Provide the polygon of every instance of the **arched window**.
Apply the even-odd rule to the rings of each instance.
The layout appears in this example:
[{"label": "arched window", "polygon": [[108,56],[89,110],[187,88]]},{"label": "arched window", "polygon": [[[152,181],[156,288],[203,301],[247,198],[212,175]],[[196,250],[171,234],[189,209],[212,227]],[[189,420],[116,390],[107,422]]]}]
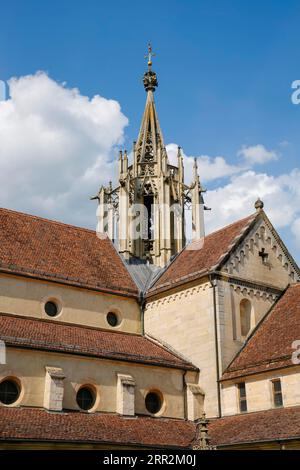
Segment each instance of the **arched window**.
[{"label": "arched window", "polygon": [[250,330],[253,325],[251,325],[251,315],[252,309],[251,302],[247,299],[242,299],[240,303],[240,318],[241,336],[245,338],[248,334]]}]

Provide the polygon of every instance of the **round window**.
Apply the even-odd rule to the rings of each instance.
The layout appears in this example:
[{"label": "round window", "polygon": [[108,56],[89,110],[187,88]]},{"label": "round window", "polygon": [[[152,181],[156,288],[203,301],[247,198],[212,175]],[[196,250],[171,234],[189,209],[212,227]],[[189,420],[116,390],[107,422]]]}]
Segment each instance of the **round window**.
[{"label": "round window", "polygon": [[58,313],[58,308],[57,304],[53,301],[47,301],[45,304],[44,308],[47,315],[51,317],[55,317]]},{"label": "round window", "polygon": [[118,316],[113,312],[109,312],[107,315],[107,321],[110,326],[115,327],[117,326],[119,322],[118,321]]},{"label": "round window", "polygon": [[145,400],[145,404],[146,408],[151,414],[155,414],[159,412],[162,406],[162,401],[161,397],[158,393],[154,392],[149,392],[146,397]]},{"label": "round window", "polygon": [[20,390],[19,387],[15,381],[11,380],[5,380],[0,383],[0,401],[2,404],[9,405],[13,403],[18,399],[20,394]]},{"label": "round window", "polygon": [[93,391],[88,387],[81,387],[77,393],[76,400],[78,405],[81,409],[86,411],[91,409],[94,406],[95,402],[95,395]]}]

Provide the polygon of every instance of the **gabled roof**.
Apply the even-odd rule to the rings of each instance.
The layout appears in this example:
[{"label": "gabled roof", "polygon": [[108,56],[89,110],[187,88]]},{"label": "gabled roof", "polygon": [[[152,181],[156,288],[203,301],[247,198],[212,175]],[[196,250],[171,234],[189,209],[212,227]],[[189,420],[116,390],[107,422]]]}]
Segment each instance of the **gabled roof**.
[{"label": "gabled roof", "polygon": [[257,326],[246,342],[244,346],[224,372],[221,380],[227,380],[237,378],[281,368],[295,366],[292,362],[292,353],[296,350],[291,347],[293,342],[300,339],[300,282],[290,286],[276,304]]},{"label": "gabled roof", "polygon": [[135,284],[126,268],[124,263],[109,239],[99,239],[95,231],[5,209],[0,209],[0,271],[16,274],[26,275],[31,277],[65,283],[88,288],[133,296],[138,296],[138,290]]},{"label": "gabled roof", "polygon": [[16,407],[12,408],[0,407],[0,440],[13,441],[72,443],[119,445],[124,445],[159,448],[190,448],[196,436],[196,427],[195,423],[181,419],[156,418],[143,416],[137,417],[125,417],[113,414],[74,412],[60,412],[52,413],[42,409],[26,407],[22,408]]},{"label": "gabled roof", "polygon": [[214,269],[217,269],[219,265],[247,231],[255,222],[259,216],[258,212],[242,219],[189,244],[166,268],[162,274],[148,291],[149,295],[166,290],[197,278]]},{"label": "gabled roof", "polygon": [[193,241],[182,250],[166,267],[159,277],[158,276],[148,291],[148,297],[202,277],[214,271],[220,271],[230,256],[255,225],[257,223],[262,220],[269,228],[276,241],[291,264],[299,277],[300,273],[299,268],[263,210],[258,210],[249,216],[239,220],[200,239]]},{"label": "gabled roof", "polygon": [[187,370],[198,370],[196,367],[161,345],[141,335],[103,330],[58,322],[59,321],[37,319],[31,317],[0,313],[0,339],[4,341],[7,346],[12,346],[32,349],[81,355],[99,358],[117,360],[161,366]]},{"label": "gabled roof", "polygon": [[300,439],[300,406],[283,408],[229,416],[220,419],[212,420],[209,424],[208,429],[211,440],[209,444],[220,446],[244,444],[256,442],[261,442],[276,441],[288,439]]}]

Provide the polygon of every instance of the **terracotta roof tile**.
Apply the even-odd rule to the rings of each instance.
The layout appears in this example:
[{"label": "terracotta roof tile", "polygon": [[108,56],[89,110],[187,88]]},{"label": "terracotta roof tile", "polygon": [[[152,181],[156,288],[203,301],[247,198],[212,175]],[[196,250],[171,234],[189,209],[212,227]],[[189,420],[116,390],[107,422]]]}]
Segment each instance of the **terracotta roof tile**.
[{"label": "terracotta roof tile", "polygon": [[5,209],[0,209],[0,270],[8,272],[57,281],[96,289],[114,291],[134,295],[138,294],[137,288],[120,257],[109,239],[99,239],[94,231],[65,224]]},{"label": "terracotta roof tile", "polygon": [[256,218],[257,214],[253,214],[249,216],[223,228],[208,235],[202,239],[195,241],[190,244],[179,254],[158,279],[148,292],[151,294],[164,290],[169,289],[176,285],[195,279],[204,274],[219,264],[232,247]]},{"label": "terracotta roof tile", "polygon": [[292,353],[295,351],[292,346],[293,341],[300,339],[300,282],[290,286],[268,314],[257,327],[247,341],[245,345],[225,371],[221,380],[226,380],[247,375],[294,365],[292,362]]},{"label": "terracotta roof tile", "polygon": [[7,346],[23,347],[36,349],[70,353],[117,360],[122,360],[168,367],[173,367],[181,369],[197,370],[197,368],[190,363],[185,361],[175,354],[164,347],[145,337],[140,335],[102,330],[57,322],[53,320],[44,320],[8,314],[0,314],[0,339],[4,340]]},{"label": "terracotta roof tile", "polygon": [[194,423],[188,421],[176,419],[142,417],[128,418],[112,414],[93,414],[78,412],[67,412],[51,413],[44,409],[22,408],[0,408],[0,440],[20,440],[65,442],[108,443],[154,447],[168,447],[189,448],[194,438],[196,431]]},{"label": "terracotta roof tile", "polygon": [[211,439],[210,444],[219,446],[239,444],[258,441],[267,441],[283,439],[300,438],[300,406],[295,407],[283,408],[230,416],[215,420],[210,422],[209,427],[209,435]]}]

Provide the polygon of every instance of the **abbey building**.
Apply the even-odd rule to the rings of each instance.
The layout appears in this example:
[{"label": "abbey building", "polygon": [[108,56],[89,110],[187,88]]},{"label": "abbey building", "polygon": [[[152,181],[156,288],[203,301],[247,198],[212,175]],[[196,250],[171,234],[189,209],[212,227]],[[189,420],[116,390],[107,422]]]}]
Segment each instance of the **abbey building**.
[{"label": "abbey building", "polygon": [[[300,449],[300,270],[266,214],[262,201],[257,200],[251,214],[213,233],[205,234],[203,192],[195,161],[193,181],[185,181],[183,160],[179,147],[176,166],[169,163],[154,101],[154,93],[158,84],[149,49],[148,69],[144,75],[146,104],[138,137],[130,152],[122,151],[116,160],[117,185],[102,186],[96,196],[98,221],[97,232],[6,209],[0,211],[0,449],[37,449],[202,449],[211,446],[221,449]],[[192,241],[187,241],[186,210],[192,211]]]}]

